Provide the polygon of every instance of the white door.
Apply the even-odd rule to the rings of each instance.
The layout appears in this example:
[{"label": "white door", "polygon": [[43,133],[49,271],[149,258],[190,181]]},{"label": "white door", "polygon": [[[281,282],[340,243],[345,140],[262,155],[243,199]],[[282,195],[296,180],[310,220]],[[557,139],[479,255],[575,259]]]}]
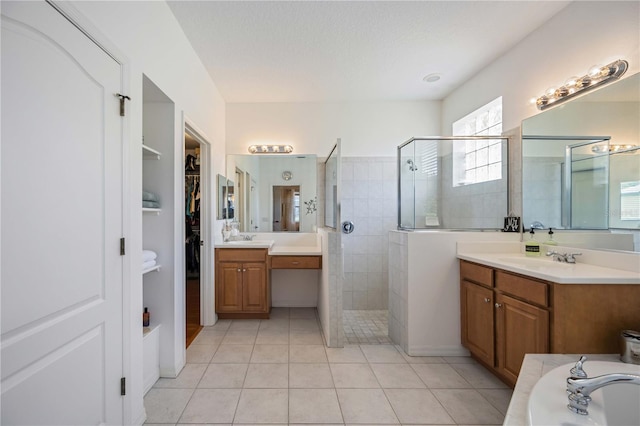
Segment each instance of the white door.
[{"label": "white door", "polygon": [[2,424],[122,424],[123,403],[120,388],[122,372],[122,258],[119,251],[122,228],[122,142],[119,100],[113,95],[120,90],[121,67],[49,4],[42,2],[3,2],[1,22],[1,104],[1,280],[1,360]]}]

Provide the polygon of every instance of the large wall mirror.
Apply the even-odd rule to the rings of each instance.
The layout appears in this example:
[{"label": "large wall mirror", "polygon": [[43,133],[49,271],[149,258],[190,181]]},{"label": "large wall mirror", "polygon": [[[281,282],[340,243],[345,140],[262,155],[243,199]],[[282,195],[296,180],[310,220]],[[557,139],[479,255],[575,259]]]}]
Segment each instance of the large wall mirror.
[{"label": "large wall mirror", "polygon": [[217,219],[234,219],[235,204],[234,187],[234,182],[229,180],[224,176],[217,174],[217,193],[218,197],[217,204]]},{"label": "large wall mirror", "polygon": [[276,155],[227,155],[226,173],[229,180],[233,181],[234,207],[234,215],[233,220],[239,222],[240,232],[315,232],[317,224],[317,157],[313,155]]},{"label": "large wall mirror", "polygon": [[580,97],[523,121],[522,126],[523,224],[527,228],[533,224],[561,229],[609,229],[619,233],[629,229],[640,234],[640,73]]}]

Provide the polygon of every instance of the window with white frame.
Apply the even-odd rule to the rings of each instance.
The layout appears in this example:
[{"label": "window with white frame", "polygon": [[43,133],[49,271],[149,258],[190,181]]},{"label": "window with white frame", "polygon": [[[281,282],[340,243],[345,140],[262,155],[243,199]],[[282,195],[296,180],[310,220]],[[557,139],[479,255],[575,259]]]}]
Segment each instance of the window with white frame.
[{"label": "window with white frame", "polygon": [[[484,140],[466,140],[454,141],[453,150],[453,186],[461,186],[502,179],[502,140],[498,139],[492,140],[486,139]],[[502,135],[502,97],[499,97],[457,121],[453,123],[453,136],[481,136]]]},{"label": "window with white frame", "polygon": [[640,181],[620,182],[620,192],[621,216],[621,220],[640,220]]}]

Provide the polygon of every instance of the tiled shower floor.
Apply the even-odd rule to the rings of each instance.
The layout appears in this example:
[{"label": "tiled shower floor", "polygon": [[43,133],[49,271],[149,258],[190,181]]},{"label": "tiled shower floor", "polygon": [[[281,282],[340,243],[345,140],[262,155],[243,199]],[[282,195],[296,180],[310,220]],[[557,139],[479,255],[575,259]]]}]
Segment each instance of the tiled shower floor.
[{"label": "tiled shower floor", "polygon": [[388,310],[343,310],[343,326],[346,343],[351,344],[387,344],[392,343],[388,335]]}]

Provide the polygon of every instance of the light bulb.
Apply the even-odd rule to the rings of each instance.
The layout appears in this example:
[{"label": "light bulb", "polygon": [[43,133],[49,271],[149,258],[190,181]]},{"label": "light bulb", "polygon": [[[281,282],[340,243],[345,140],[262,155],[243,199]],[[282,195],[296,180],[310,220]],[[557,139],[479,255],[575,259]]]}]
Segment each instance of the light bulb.
[{"label": "light bulb", "polygon": [[576,86],[579,88],[583,88],[588,86],[592,83],[592,79],[590,76],[586,75],[582,77],[576,82]]},{"label": "light bulb", "polygon": [[598,65],[596,66],[592,66],[589,70],[587,75],[593,78],[597,78],[601,76],[602,71],[602,67]]},{"label": "light bulb", "polygon": [[565,87],[570,88],[576,85],[578,78],[577,76],[573,76],[566,80],[566,81],[564,84]]},{"label": "light bulb", "polygon": [[550,97],[553,96],[556,90],[556,88],[554,87],[550,87],[546,89],[545,94]]},{"label": "light bulb", "polygon": [[564,86],[559,87],[554,93],[554,96],[557,98],[561,98],[566,96],[569,94],[569,90]]},{"label": "light bulb", "polygon": [[545,95],[543,95],[536,100],[536,104],[540,107],[540,106],[544,106],[548,104],[549,102],[549,98]]}]

